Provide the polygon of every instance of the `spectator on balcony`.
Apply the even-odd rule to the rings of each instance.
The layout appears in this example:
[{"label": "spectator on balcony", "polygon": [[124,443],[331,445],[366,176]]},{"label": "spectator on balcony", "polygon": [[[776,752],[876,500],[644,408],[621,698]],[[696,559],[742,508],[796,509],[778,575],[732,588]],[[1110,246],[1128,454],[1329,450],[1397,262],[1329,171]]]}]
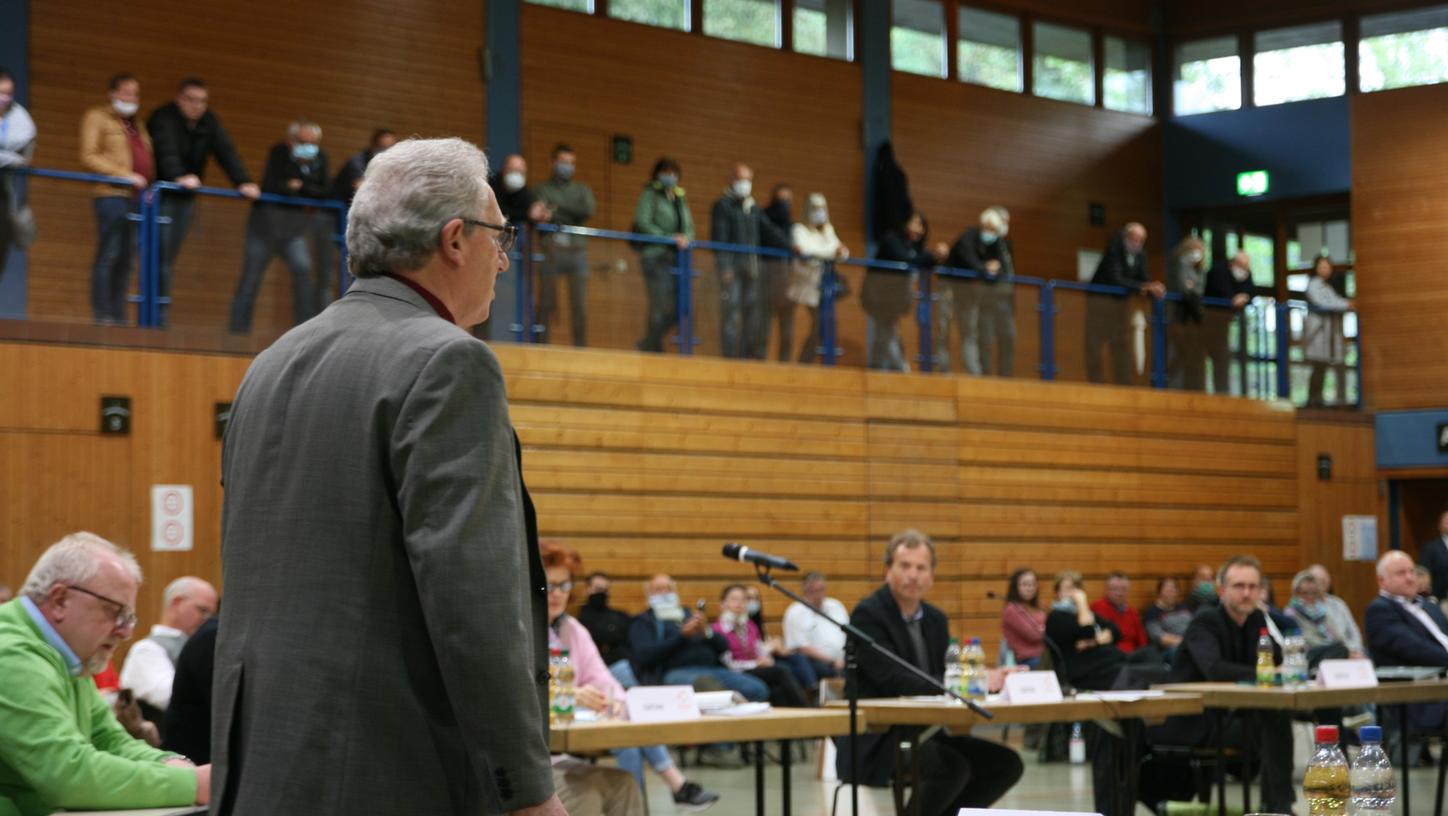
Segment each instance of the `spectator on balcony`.
[{"label": "spectator on balcony", "polygon": [[1205,354],[1202,327],[1205,318],[1203,301],[1206,279],[1206,247],[1197,235],[1189,235],[1182,239],[1174,250],[1169,262],[1166,286],[1168,292],[1180,295],[1181,299],[1173,310],[1171,322],[1171,346],[1169,350],[1169,381],[1172,386],[1197,391],[1205,390]]},{"label": "spectator on balcony", "polygon": [[[761,257],[762,292],[763,296],[761,326],[753,348],[745,350],[752,358],[762,360],[767,358],[770,332],[773,324],[778,323],[779,341],[777,356],[781,362],[789,359],[793,343],[793,315],[794,303],[787,298],[787,290],[792,262],[787,258],[775,256]],[[772,228],[761,232],[760,246],[789,253],[793,250],[792,187],[782,183],[774,186],[769,203],[762,211]]]},{"label": "spectator on balcony", "polygon": [[[954,321],[959,338],[960,369],[971,374],[989,374],[993,370],[1002,376],[1011,376],[1015,341],[1013,283],[1013,258],[1008,238],[1009,216],[1003,207],[991,206],[981,213],[978,225],[966,229],[951,248],[944,265],[956,269],[971,270],[983,276],[983,282],[966,278],[942,278],[940,289],[949,290],[952,307],[943,322],[936,324],[943,327],[937,338],[937,359],[942,360],[942,370],[948,370],[948,324]],[[992,356],[998,349],[1000,357],[998,365]]]},{"label": "spectator on balcony", "polygon": [[[1114,380],[1119,386],[1132,382],[1132,363],[1128,347],[1128,298],[1123,296],[1092,293],[1087,296],[1085,328],[1085,350],[1087,377],[1093,383],[1105,382],[1100,352],[1103,343],[1108,346],[1112,360]],[[1132,293],[1149,294],[1158,299],[1164,295],[1165,287],[1159,282],[1151,281],[1147,273],[1144,246],[1148,233],[1141,224],[1133,222],[1128,224],[1112,238],[1090,282],[1095,285],[1126,288],[1128,297]]]},{"label": "spectator on balcony", "polygon": [[1317,259],[1305,293],[1309,308],[1304,331],[1304,354],[1311,367],[1307,405],[1312,406],[1324,405],[1323,391],[1328,367],[1336,367],[1342,377],[1342,366],[1345,360],[1345,340],[1343,332],[1343,313],[1354,308],[1354,301],[1339,293],[1332,281],[1334,270],[1331,258],[1325,255]]},{"label": "spectator on balcony", "polygon": [[[535,198],[533,191],[527,184],[528,168],[526,160],[517,153],[506,156],[501,166],[489,177],[489,183],[508,223],[519,228],[521,240],[526,241],[525,227],[550,221],[551,214],[547,205]],[[514,297],[516,282],[514,276],[502,275],[499,279],[495,302],[502,304],[510,304]],[[491,322],[497,310],[493,310],[484,322],[473,328],[473,334],[483,340],[491,339],[493,330]],[[521,326],[523,319],[519,314],[516,319]]]},{"label": "spectator on balcony", "polygon": [[[249,175],[229,135],[216,116],[209,109],[209,91],[201,79],[192,77],[180,82],[175,100],[152,112],[147,121],[147,129],[153,142],[158,180],[173,182],[191,191],[202,185],[208,159],[214,157],[238,191],[247,198],[255,199],[261,190]],[[160,196],[160,216],[170,222],[163,222],[159,235],[158,282],[157,297],[167,299],[158,304],[158,326],[166,326],[175,262],[190,226],[195,200],[192,194],[170,191]]]},{"label": "spectator on balcony", "polygon": [[125,325],[128,321],[127,299],[132,257],[135,246],[135,229],[130,219],[142,191],[155,179],[155,167],[149,134],[137,124],[135,116],[139,108],[140,88],[139,81],[129,74],[117,74],[110,79],[108,104],[89,108],[81,120],[79,150],[81,163],[88,172],[126,179],[130,188],[101,183],[95,187],[94,209],[97,226],[97,249],[92,268],[92,306],[97,325]]},{"label": "spectator on balcony", "polygon": [[928,225],[922,213],[914,212],[899,227],[888,230],[881,236],[876,257],[878,261],[902,263],[910,267],[910,272],[871,268],[867,271],[861,295],[862,304],[867,313],[871,340],[867,360],[868,368],[906,372],[910,370],[898,331],[898,321],[909,313],[913,304],[912,289],[919,270],[932,268],[948,256],[948,247],[942,242],[927,250]]},{"label": "spectator on balcony", "polygon": [[[313,290],[314,255],[307,242],[314,229],[316,212],[307,207],[259,201],[253,205],[247,224],[242,272],[232,301],[229,328],[234,333],[250,333],[256,297],[267,267],[273,258],[281,256],[292,276],[294,324],[300,324],[316,314],[316,295]],[[322,129],[317,123],[302,119],[289,124],[287,141],[274,145],[269,153],[262,184],[262,192],[290,197],[325,198],[328,194],[327,156],[321,149]]]},{"label": "spectator on balcony", "polygon": [[794,224],[791,233],[793,248],[799,258],[793,262],[785,293],[786,302],[781,317],[780,361],[787,360],[792,342],[794,304],[804,305],[810,311],[811,327],[797,358],[802,363],[814,362],[821,340],[819,311],[824,264],[843,260],[848,257],[848,250],[840,241],[831,223],[827,201],[823,194],[813,192],[807,197],[806,218],[804,222]]},{"label": "spectator on balcony", "polygon": [[351,156],[342,167],[333,180],[330,197],[350,205],[363,180],[366,168],[373,158],[393,146],[397,141],[396,133],[386,128],[378,128],[372,135],[367,148]]},{"label": "spectator on balcony", "polygon": [[1250,303],[1253,292],[1250,255],[1240,249],[1225,262],[1219,261],[1213,264],[1207,274],[1204,293],[1206,297],[1231,301],[1231,309],[1209,308],[1205,310],[1202,328],[1203,342],[1206,358],[1211,361],[1213,389],[1214,394],[1226,395],[1231,393],[1230,379],[1232,358],[1229,348],[1230,327],[1237,314]]},{"label": "spectator on balcony", "polygon": [[[560,276],[567,279],[570,307],[570,322],[573,346],[586,347],[587,289],[589,274],[585,237],[554,232],[545,236],[542,245],[545,251],[539,282],[539,322],[543,327],[539,340],[544,343],[550,342],[552,323],[558,308],[557,288]],[[548,211],[548,220],[555,225],[584,227],[596,212],[595,196],[589,186],[575,179],[577,153],[568,145],[559,143],[552,151],[553,171],[550,179],[534,188],[533,195]]]},{"label": "spectator on balcony", "polygon": [[0,66],[0,279],[2,279],[10,248],[15,245],[26,246],[33,237],[33,223],[29,221],[28,210],[20,208],[11,174],[3,171],[28,165],[34,151],[37,133],[36,128],[28,112],[15,98],[16,85],[13,75]]},{"label": "spectator on balcony", "polygon": [[[646,183],[636,205],[633,231],[640,234],[671,238],[671,244],[650,242],[641,244],[639,250],[648,303],[648,312],[644,336],[636,345],[640,350],[662,352],[665,334],[678,323],[677,281],[673,271],[678,261],[678,253],[686,249],[694,238],[694,225],[684,188],[680,186],[681,165],[670,157],[661,157],[654,166],[650,181]],[[693,338],[681,338],[681,342],[691,342]]]},{"label": "spectator on balcony", "polygon": [[[746,348],[752,349],[760,332],[762,293],[759,255],[753,252],[715,251],[715,264],[718,280],[721,344],[722,357],[736,359],[746,356]],[[752,196],[753,171],[746,164],[736,163],[733,169],[727,187],[711,209],[711,241],[751,248],[758,247],[765,219]]]}]

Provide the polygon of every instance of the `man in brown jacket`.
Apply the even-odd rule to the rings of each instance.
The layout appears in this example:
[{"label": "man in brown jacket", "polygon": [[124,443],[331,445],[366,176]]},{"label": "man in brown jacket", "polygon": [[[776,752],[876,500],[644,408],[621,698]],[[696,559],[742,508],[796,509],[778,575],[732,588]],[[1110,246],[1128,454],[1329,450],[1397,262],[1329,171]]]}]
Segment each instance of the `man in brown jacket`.
[{"label": "man in brown jacket", "polygon": [[102,183],[95,188],[94,208],[97,224],[97,248],[92,271],[92,305],[97,325],[123,325],[127,323],[127,296],[135,232],[129,217],[134,210],[139,194],[155,177],[155,167],[149,134],[134,120],[140,101],[140,83],[129,74],[116,74],[109,82],[109,104],[90,108],[83,116],[80,131],[80,160],[87,171],[130,180],[130,188]]}]

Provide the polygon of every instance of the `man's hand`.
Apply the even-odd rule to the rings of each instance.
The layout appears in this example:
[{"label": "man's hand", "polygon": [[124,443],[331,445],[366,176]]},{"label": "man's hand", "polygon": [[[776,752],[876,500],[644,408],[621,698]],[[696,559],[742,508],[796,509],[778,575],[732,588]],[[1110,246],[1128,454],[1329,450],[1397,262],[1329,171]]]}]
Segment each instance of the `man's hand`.
[{"label": "man's hand", "polygon": [[1029,667],[1022,665],[1015,665],[1015,666],[991,668],[987,669],[988,688],[988,692],[993,694],[998,693],[1003,687],[1006,676],[1013,673],[1028,671]]},{"label": "man's hand", "polygon": [[849,256],[849,249],[843,245],[841,245],[836,252],[835,257],[836,261],[841,261],[846,260]]},{"label": "man's hand", "polygon": [[704,632],[707,627],[707,623],[701,615],[694,613],[681,625],[681,633],[687,637],[692,637]]},{"label": "man's hand", "polygon": [[144,189],[149,185],[144,175],[137,173],[128,174],[131,185],[137,189]]},{"label": "man's hand", "polygon": [[999,260],[992,259],[985,262],[985,272],[990,275],[995,275],[999,273],[1001,266],[1001,264]]},{"label": "man's hand", "polygon": [[164,765],[175,767],[197,767],[189,759],[179,756],[173,756],[163,761]]},{"label": "man's hand", "polygon": [[286,182],[286,186],[289,191],[296,192],[301,190],[303,185],[302,179],[297,178],[290,179]]},{"label": "man's hand", "polygon": [[556,794],[544,802],[538,805],[511,811],[509,816],[567,816],[567,811]]},{"label": "man's hand", "polygon": [[248,199],[254,200],[258,198],[261,192],[258,185],[251,182],[241,184],[237,188],[238,192],[244,197]]},{"label": "man's hand", "polygon": [[1183,640],[1182,636],[1169,633],[1163,633],[1160,639],[1163,646],[1165,646],[1169,648],[1179,646]]},{"label": "man's hand", "polygon": [[1241,309],[1249,302],[1250,296],[1245,293],[1238,293],[1232,297],[1232,307],[1235,309]]},{"label": "man's hand", "polygon": [[834,660],[832,664],[837,672],[842,672],[845,667],[845,661],[842,657],[838,659]]},{"label": "man's hand", "polygon": [[681,250],[687,249],[689,242],[689,238],[683,234],[674,234],[672,238],[677,248]]},{"label": "man's hand", "polygon": [[1362,652],[1358,651],[1349,652],[1348,658],[1354,660],[1365,659],[1366,655]]},{"label": "man's hand", "polygon": [[1166,292],[1164,284],[1158,281],[1151,281],[1142,285],[1141,290],[1142,294],[1147,294],[1158,299],[1163,298]]},{"label": "man's hand", "polygon": [[931,248],[930,253],[937,263],[943,263],[949,255],[949,248],[947,244],[943,242],[938,242]]},{"label": "man's hand", "polygon": [[756,665],[760,667],[769,667],[774,665],[775,661],[771,655],[766,653],[759,655],[756,661]]},{"label": "man's hand", "polygon": [[211,766],[209,764],[196,767],[197,788],[195,804],[204,805],[209,804],[211,788]]},{"label": "man's hand", "polygon": [[1101,645],[1108,645],[1114,640],[1110,629],[1102,628],[1097,633],[1095,639],[1096,642]]},{"label": "man's hand", "polygon": [[590,685],[578,688],[575,693],[575,704],[594,711],[603,711],[609,706],[609,700],[607,695],[595,686]]},{"label": "man's hand", "polygon": [[175,183],[184,188],[190,190],[194,190],[201,186],[201,180],[196,174],[187,174],[176,178]]},{"label": "man's hand", "polygon": [[528,219],[535,223],[546,223],[550,221],[552,214],[545,202],[539,201],[535,201],[530,207],[528,213]]}]

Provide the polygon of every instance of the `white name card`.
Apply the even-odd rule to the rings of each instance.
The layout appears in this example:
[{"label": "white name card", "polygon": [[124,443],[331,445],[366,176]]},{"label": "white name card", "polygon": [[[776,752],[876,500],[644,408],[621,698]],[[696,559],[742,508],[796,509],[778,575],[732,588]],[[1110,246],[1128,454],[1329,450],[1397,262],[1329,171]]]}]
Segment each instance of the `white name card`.
[{"label": "white name card", "polygon": [[992,809],[963,808],[958,812],[958,816],[1100,816],[1100,814],[1078,812],[1023,810]]},{"label": "white name card", "polygon": [[1006,702],[1014,704],[1049,703],[1063,701],[1063,696],[1056,674],[1050,671],[1030,671],[1007,674],[1004,680],[1004,697]]},{"label": "white name card", "polygon": [[635,723],[698,719],[701,715],[692,685],[673,686],[637,686],[626,691],[625,701],[630,721]]},{"label": "white name card", "polygon": [[1318,679],[1319,685],[1329,688],[1373,687],[1379,685],[1372,662],[1367,659],[1329,659],[1320,662]]}]

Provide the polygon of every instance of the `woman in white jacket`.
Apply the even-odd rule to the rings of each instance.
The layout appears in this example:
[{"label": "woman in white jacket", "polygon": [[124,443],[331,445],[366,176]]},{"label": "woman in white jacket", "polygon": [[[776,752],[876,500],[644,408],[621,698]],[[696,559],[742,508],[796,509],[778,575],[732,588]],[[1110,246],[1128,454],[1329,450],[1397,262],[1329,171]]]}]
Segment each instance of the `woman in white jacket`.
[{"label": "woman in white jacket", "polygon": [[785,296],[789,313],[783,319],[792,321],[793,304],[803,304],[811,310],[811,328],[798,357],[801,364],[814,362],[820,341],[819,314],[820,292],[823,273],[823,262],[843,260],[848,257],[848,249],[840,242],[830,221],[826,199],[821,193],[812,193],[808,196],[804,222],[793,224],[791,235],[794,251],[800,258],[794,262],[786,288]]},{"label": "woman in white jacket", "polygon": [[1329,283],[1333,273],[1333,264],[1328,256],[1318,258],[1306,290],[1306,297],[1310,310],[1305,321],[1304,338],[1304,356],[1311,366],[1308,394],[1308,405],[1323,405],[1323,390],[1328,366],[1341,365],[1344,361],[1343,313],[1354,308],[1353,301],[1339,294]]}]

